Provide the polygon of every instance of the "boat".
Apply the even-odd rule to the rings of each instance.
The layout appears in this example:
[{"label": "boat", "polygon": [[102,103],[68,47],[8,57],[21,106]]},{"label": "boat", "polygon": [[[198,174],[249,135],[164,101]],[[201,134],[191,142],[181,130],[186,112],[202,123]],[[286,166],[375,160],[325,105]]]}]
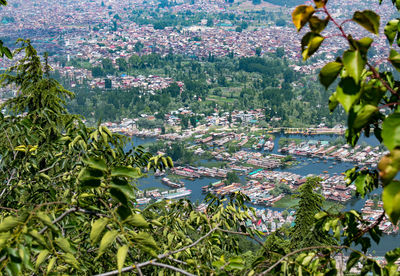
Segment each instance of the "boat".
[{"label": "boat", "polygon": [[174,199],[187,196],[191,194],[192,192],[192,191],[185,188],[181,188],[174,191],[172,189],[168,194],[164,194],[161,196],[165,199]]},{"label": "boat", "polygon": [[139,205],[144,205],[149,203],[151,199],[152,198],[138,198],[137,200],[136,198],[136,203]]},{"label": "boat", "polygon": [[165,175],[165,171],[163,171],[157,170],[154,174],[155,177],[157,177]]},{"label": "boat", "polygon": [[184,183],[182,181],[176,182],[172,182],[169,178],[165,177],[163,178],[162,178],[161,182],[166,185],[173,188],[180,188],[184,186]]}]

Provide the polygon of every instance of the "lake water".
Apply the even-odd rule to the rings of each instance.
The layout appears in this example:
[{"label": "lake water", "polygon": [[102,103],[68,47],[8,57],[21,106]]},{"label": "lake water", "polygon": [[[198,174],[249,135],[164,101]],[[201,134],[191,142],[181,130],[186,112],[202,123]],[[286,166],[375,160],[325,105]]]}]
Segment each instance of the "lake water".
[{"label": "lake water", "polygon": [[[326,170],[330,175],[335,173],[339,174],[355,166],[351,163],[341,162],[333,163],[336,161],[322,160],[318,158],[297,157],[299,164],[288,168],[279,168],[274,170],[281,171],[287,171],[304,176],[311,174],[321,174]],[[202,187],[214,182],[221,180],[217,178],[208,178],[204,177],[196,180],[182,179],[188,189],[193,192],[189,198],[192,202],[199,202],[203,201],[205,194],[202,193]],[[371,239],[372,245],[371,252],[374,250],[375,255],[383,255],[387,251],[395,248],[400,245],[399,234],[394,235],[384,235],[381,240],[378,246]],[[334,135],[316,135],[308,136],[293,134],[287,135],[275,134],[275,146],[272,152],[274,153],[278,153],[278,142],[280,138],[297,138],[305,140],[326,140],[330,141],[335,140],[340,136]],[[161,177],[155,177],[152,175],[148,175],[148,177],[140,179],[138,182],[138,188],[143,189],[155,188],[168,189],[170,188],[161,183]],[[345,210],[355,209],[360,210],[364,205],[365,199],[358,198],[360,199],[353,199],[346,203]],[[157,138],[150,138],[132,137],[133,145],[135,146],[141,145],[147,143],[155,142]],[[379,145],[379,141],[374,137],[368,137],[362,136],[358,143],[365,142],[374,147]],[[279,208],[267,207],[256,207],[259,208],[267,208],[275,210],[283,210]],[[378,189],[372,193],[380,193],[382,189]],[[240,176],[243,183],[245,182],[245,176]],[[130,144],[128,148],[132,146]]]}]

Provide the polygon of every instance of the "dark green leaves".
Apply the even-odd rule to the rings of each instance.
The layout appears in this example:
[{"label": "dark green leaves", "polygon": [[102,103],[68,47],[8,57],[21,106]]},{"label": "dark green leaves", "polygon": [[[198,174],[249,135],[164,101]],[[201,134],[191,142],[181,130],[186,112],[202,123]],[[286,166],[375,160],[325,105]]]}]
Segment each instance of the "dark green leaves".
[{"label": "dark green leaves", "polygon": [[310,57],[318,50],[325,38],[320,35],[321,34],[310,32],[308,32],[302,39],[301,43],[302,49],[302,54],[303,60],[306,60]]},{"label": "dark green leaves", "polygon": [[392,46],[393,43],[398,31],[398,25],[400,21],[397,19],[393,19],[388,22],[384,29],[384,33],[388,40],[390,45]]},{"label": "dark green leaves", "polygon": [[139,178],[141,175],[140,169],[139,168],[123,167],[116,167],[111,170],[111,176],[114,177],[122,177],[135,178]]},{"label": "dark green leaves", "polygon": [[7,58],[12,59],[13,57],[13,56],[11,52],[8,47],[3,46],[3,41],[0,40],[0,56],[3,57],[4,57],[4,54]]},{"label": "dark green leaves", "polygon": [[107,167],[105,162],[104,160],[100,158],[96,158],[90,157],[91,158],[87,158],[83,159],[83,162],[90,167],[98,170],[105,171],[106,171]]},{"label": "dark green leaves", "polygon": [[383,206],[386,213],[389,217],[393,224],[396,225],[400,217],[400,182],[398,181],[394,181],[389,184],[385,186],[382,194]]},{"label": "dark green leaves", "polygon": [[400,146],[400,113],[394,113],[387,117],[384,121],[382,127],[382,136],[384,145],[390,150],[392,150],[396,147]]},{"label": "dark green leaves", "polygon": [[299,5],[301,6],[296,7],[292,14],[292,20],[294,24],[298,31],[300,31],[309,20],[315,11],[313,7],[311,6],[303,5]]},{"label": "dark green leaves", "polygon": [[386,252],[385,256],[385,260],[386,259],[388,263],[393,263],[399,259],[400,257],[400,248],[396,248],[396,249]]},{"label": "dark green leaves", "polygon": [[358,262],[361,257],[361,254],[355,251],[353,251],[352,253],[351,251],[351,255],[350,253],[349,259],[346,266],[346,271],[350,271],[351,268]]},{"label": "dark green leaves", "polygon": [[321,84],[323,84],[324,85],[326,89],[335,81],[343,67],[343,64],[338,62],[331,62],[327,64],[320,70],[319,77]]},{"label": "dark green leaves", "polygon": [[95,188],[100,186],[102,177],[103,177],[103,173],[101,170],[90,168],[84,168],[80,173],[78,177],[79,181],[80,181],[82,186],[87,187]]},{"label": "dark green leaves", "polygon": [[312,32],[317,33],[321,33],[326,27],[329,22],[329,18],[322,20],[316,16],[312,16],[309,20],[309,25]]},{"label": "dark green leaves", "polygon": [[360,11],[356,11],[353,16],[352,20],[357,23],[364,27],[367,30],[375,34],[378,34],[379,32],[380,20],[380,16],[374,12],[370,10],[366,10],[361,12]]}]

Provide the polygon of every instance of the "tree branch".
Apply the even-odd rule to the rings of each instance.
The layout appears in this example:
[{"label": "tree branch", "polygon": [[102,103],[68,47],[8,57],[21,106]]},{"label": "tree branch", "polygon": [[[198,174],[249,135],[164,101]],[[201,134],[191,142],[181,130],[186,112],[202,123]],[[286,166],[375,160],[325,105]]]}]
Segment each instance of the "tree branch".
[{"label": "tree branch", "polygon": [[395,90],[391,88],[387,82],[381,77],[379,73],[371,64],[367,62],[367,65],[373,74],[373,78],[380,80],[385,87],[387,89],[394,95],[399,96]]},{"label": "tree branch", "polygon": [[[74,207],[67,210],[62,214],[54,220],[53,219],[52,224],[54,224],[62,220],[63,218],[71,213],[75,212],[79,212],[87,214],[94,215],[101,217],[107,216],[105,215],[91,211],[76,207]],[[48,226],[46,226],[43,228],[37,233],[42,234],[48,229]]]},{"label": "tree branch", "polygon": [[152,262],[152,266],[153,265],[166,268],[173,270],[180,273],[184,275],[191,276],[197,276],[193,274],[179,268],[166,264],[156,262]]},{"label": "tree branch", "polygon": [[365,228],[361,230],[360,231],[351,241],[352,242],[356,240],[361,237],[375,227],[380,224],[385,216],[385,211],[382,212],[382,213],[374,223]]},{"label": "tree branch", "polygon": [[219,228],[216,230],[223,232],[233,234],[245,236],[248,236],[257,242],[259,245],[264,246],[264,243],[263,242],[259,240],[254,237],[252,237],[250,233],[239,232],[235,231],[227,230]]},{"label": "tree branch", "polygon": [[[149,265],[155,265],[156,261],[165,258],[169,257],[174,254],[184,251],[198,244],[203,240],[209,236],[214,232],[219,229],[217,225],[216,227],[213,228],[203,236],[191,244],[177,250],[168,252],[164,254],[157,255],[157,259],[153,259],[139,264],[123,268],[121,272],[128,272],[134,270],[135,268],[139,268]],[[106,276],[115,275],[119,274],[118,270],[113,270],[115,271],[106,272],[106,273],[98,274],[95,276]],[[189,273],[184,275],[194,275]],[[173,268],[167,267],[171,269]],[[184,271],[187,273],[189,272]]]},{"label": "tree branch", "polygon": [[[54,220],[53,219],[52,224],[54,224],[58,222],[63,219],[63,218],[69,214],[78,210],[78,208],[74,207],[70,209],[69,209],[62,214]],[[46,226],[43,228],[37,233],[42,234],[48,229],[48,226]]]},{"label": "tree branch", "polygon": [[[250,236],[249,233],[238,232],[229,230],[221,229],[217,226],[213,228],[203,236],[191,244],[177,250],[158,255],[156,260],[155,259],[127,267],[123,268],[120,272],[128,272],[137,269],[139,274],[141,273],[140,268],[149,265],[153,265],[171,269],[185,275],[189,275],[192,276],[193,274],[179,268],[165,264],[156,262],[159,260],[166,258],[170,259],[172,261],[182,264],[187,264],[184,262],[173,258],[170,256],[183,251],[195,246],[208,237],[215,231],[219,231],[232,234],[244,235],[245,236]],[[119,274],[118,270],[108,272],[95,275],[98,276],[108,276],[115,275]],[[254,239],[262,245],[262,242]]]},{"label": "tree branch", "polygon": [[301,252],[311,250],[320,249],[324,249],[331,248],[340,250],[343,249],[352,249],[347,246],[311,246],[313,247],[308,247],[296,250],[289,253],[284,256],[275,263],[270,267],[266,270],[259,274],[260,276],[268,274],[270,272],[283,261],[287,258],[293,255],[295,255]]}]

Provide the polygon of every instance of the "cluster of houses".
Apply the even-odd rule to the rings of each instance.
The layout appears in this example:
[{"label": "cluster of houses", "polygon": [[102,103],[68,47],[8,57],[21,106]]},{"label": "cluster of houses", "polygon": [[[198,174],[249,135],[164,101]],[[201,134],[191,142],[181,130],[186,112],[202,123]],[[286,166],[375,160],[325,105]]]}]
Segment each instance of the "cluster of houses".
[{"label": "cluster of houses", "polygon": [[[378,200],[375,200],[369,199],[367,200],[366,200],[364,205],[361,211],[363,218],[365,221],[372,222],[376,221],[381,215],[383,212],[383,202]],[[392,224],[386,214],[379,225],[379,229],[384,232],[388,234],[394,233],[398,233],[399,229],[399,227]]]},{"label": "cluster of houses", "polygon": [[294,141],[290,143],[290,144],[279,149],[280,152],[288,154],[304,156],[324,158],[327,159],[335,159],[340,161],[349,162],[354,162],[361,165],[369,165],[376,164],[385,153],[380,150],[379,151],[379,147],[363,146],[358,145],[353,148],[348,144],[340,145],[332,145],[327,141],[311,140],[307,140],[309,141],[304,141],[298,144]]},{"label": "cluster of houses", "polygon": [[250,214],[252,218],[246,221],[246,227],[252,228],[260,231],[268,235],[274,232],[285,224],[289,226],[293,226],[295,218],[295,212],[293,211],[288,212],[282,211],[274,211],[270,209],[263,209],[255,208],[255,215],[252,213]]},{"label": "cluster of houses", "polygon": [[[145,93],[155,94],[156,92],[168,87],[171,83],[175,82],[173,79],[168,77],[163,77],[154,75],[142,76],[144,75],[132,76],[124,74],[120,76],[108,76],[105,78],[93,78],[88,84],[93,88],[113,88],[126,89],[134,87],[140,88]],[[111,81],[109,85],[111,87],[106,87],[106,80]],[[184,87],[182,82],[176,82],[180,87]]]}]

